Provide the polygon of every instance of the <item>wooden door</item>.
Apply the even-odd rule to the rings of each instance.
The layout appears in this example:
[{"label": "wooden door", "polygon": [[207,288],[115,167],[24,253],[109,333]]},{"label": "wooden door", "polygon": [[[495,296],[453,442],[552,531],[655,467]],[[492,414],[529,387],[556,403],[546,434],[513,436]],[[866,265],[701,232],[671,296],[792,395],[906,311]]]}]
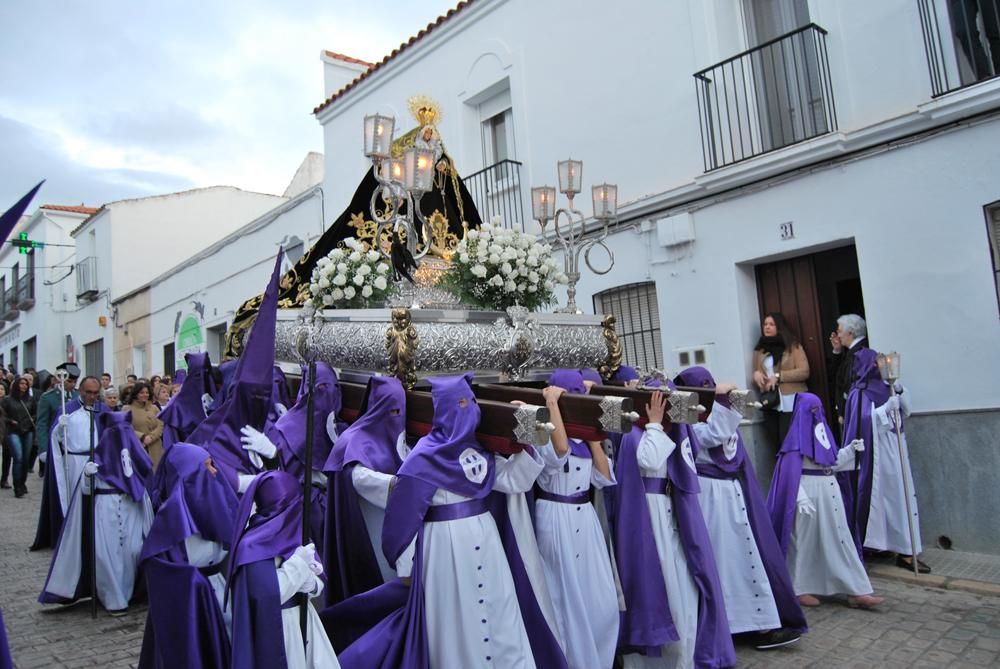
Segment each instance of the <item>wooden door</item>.
[{"label": "wooden door", "polygon": [[780,312],[799,337],[809,362],[810,374],[807,384],[809,391],[819,396],[823,402],[828,418],[833,415],[827,375],[825,348],[828,334],[822,320],[818,297],[815,260],[814,254],[791,259],[760,265],[755,268],[760,319],[768,312]]}]

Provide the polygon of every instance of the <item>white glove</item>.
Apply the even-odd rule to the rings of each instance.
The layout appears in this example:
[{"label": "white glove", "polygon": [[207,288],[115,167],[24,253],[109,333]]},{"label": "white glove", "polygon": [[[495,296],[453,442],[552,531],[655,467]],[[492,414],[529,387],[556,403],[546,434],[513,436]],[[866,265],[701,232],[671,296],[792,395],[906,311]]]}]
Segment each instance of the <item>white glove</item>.
[{"label": "white glove", "polygon": [[903,394],[905,390],[905,388],[901,382],[900,381],[896,381],[893,386],[896,393],[899,394]]},{"label": "white glove", "polygon": [[283,404],[279,402],[274,403],[274,407],[278,416],[282,416],[288,412],[288,408]]},{"label": "white glove", "polygon": [[306,594],[311,598],[317,597],[322,593],[324,586],[323,581],[313,574],[310,574],[310,577],[304,580],[300,586],[298,591]]},{"label": "white glove", "polygon": [[900,402],[898,396],[890,396],[886,402],[883,406],[886,412],[898,412],[900,407]]},{"label": "white glove", "polygon": [[865,450],[865,444],[863,439],[855,439],[850,442],[847,446],[848,449],[852,449],[856,452],[860,452]]},{"label": "white glove", "polygon": [[47,451],[42,451],[44,452],[40,452],[37,456],[38,461],[44,464],[46,463],[47,459]]},{"label": "white glove", "polygon": [[58,419],[58,427],[63,428],[67,427],[69,423],[69,416],[66,414],[61,414]]},{"label": "white glove", "polygon": [[316,561],[315,545],[312,543],[311,543],[297,547],[293,553],[293,557],[299,557],[304,563],[308,565]]},{"label": "white glove", "polygon": [[241,429],[242,436],[241,441],[245,450],[257,453],[269,459],[273,458],[276,454],[277,450],[275,445],[262,433],[248,424]]},{"label": "white glove", "polygon": [[250,485],[257,477],[257,475],[243,474],[238,474],[238,488],[237,492],[242,495],[246,492]]},{"label": "white glove", "polygon": [[83,473],[87,476],[91,477],[97,474],[100,465],[93,461],[88,461],[83,468]]},{"label": "white glove", "polygon": [[813,516],[816,512],[816,508],[812,501],[807,497],[800,497],[797,501],[797,508],[798,512],[806,516]]}]

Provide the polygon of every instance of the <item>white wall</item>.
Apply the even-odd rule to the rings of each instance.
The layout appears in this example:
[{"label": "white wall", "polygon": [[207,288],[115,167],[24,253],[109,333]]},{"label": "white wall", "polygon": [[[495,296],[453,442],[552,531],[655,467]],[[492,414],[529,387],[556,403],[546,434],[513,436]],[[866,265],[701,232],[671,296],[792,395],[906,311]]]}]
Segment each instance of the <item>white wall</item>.
[{"label": "white wall", "polygon": [[322,201],[319,189],[312,189],[239,229],[235,234],[209,249],[201,256],[186,262],[159,278],[151,287],[151,336],[155,371],[162,371],[164,346],[174,341],[174,326],[177,313],[187,314],[192,312],[192,302],[197,301],[205,306],[204,328],[231,323],[236,310],[246,300],[262,292],[266,287],[280,243],[287,236],[296,236],[304,240],[306,251],[322,232]]}]

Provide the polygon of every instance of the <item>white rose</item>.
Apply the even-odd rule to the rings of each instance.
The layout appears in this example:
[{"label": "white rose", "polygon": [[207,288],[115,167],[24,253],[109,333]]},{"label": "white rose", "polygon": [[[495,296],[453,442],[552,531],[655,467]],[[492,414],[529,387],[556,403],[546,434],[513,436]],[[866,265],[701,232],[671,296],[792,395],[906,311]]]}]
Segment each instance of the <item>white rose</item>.
[{"label": "white rose", "polygon": [[333,263],[329,263],[320,270],[320,275],[328,277],[333,275],[336,271],[336,267]]},{"label": "white rose", "polygon": [[374,262],[378,260],[380,256],[379,252],[373,249],[367,252],[366,257],[369,262]]},{"label": "white rose", "polygon": [[493,215],[490,220],[490,224],[494,226],[499,226],[502,224],[502,220],[500,216],[498,215]]},{"label": "white rose", "polygon": [[336,286],[344,286],[347,281],[345,274],[338,274],[332,279],[332,283]]},{"label": "white rose", "polygon": [[346,263],[341,262],[336,265],[336,269],[339,273],[346,274],[348,270],[348,267]]},{"label": "white rose", "polygon": [[311,283],[310,284],[310,290],[311,294],[315,295],[318,291],[319,287],[318,283],[314,282],[313,282]]},{"label": "white rose", "polygon": [[528,275],[527,276],[530,282],[533,283],[537,283],[539,279],[539,276],[537,272],[533,271],[529,271]]},{"label": "white rose", "polygon": [[567,275],[563,273],[559,273],[556,278],[557,282],[564,285],[568,284],[568,279]]},{"label": "white rose", "polygon": [[385,290],[387,286],[387,282],[384,276],[377,276],[374,281],[374,285],[376,289],[380,290]]},{"label": "white rose", "polygon": [[495,265],[500,265],[501,259],[499,255],[495,253],[490,253],[488,260],[489,259],[490,264]]},{"label": "white rose", "polygon": [[479,233],[477,230],[473,229],[468,231],[466,235],[466,239],[471,240],[475,240],[479,237]]},{"label": "white rose", "polygon": [[320,268],[324,267],[330,263],[330,259],[326,257],[323,257],[319,259],[318,263],[317,263]]},{"label": "white rose", "polygon": [[329,287],[330,286],[330,282],[327,278],[323,277],[318,283],[318,284],[321,289],[325,289]]},{"label": "white rose", "polygon": [[370,265],[362,265],[358,267],[357,272],[359,275],[366,276],[370,274],[372,270]]},{"label": "white rose", "polygon": [[491,244],[488,249],[491,254],[496,254],[498,255],[503,253],[503,248],[498,244]]},{"label": "white rose", "polygon": [[344,291],[339,288],[334,288],[331,294],[334,301],[339,301],[344,299]]},{"label": "white rose", "polygon": [[468,254],[463,252],[459,254],[459,259],[461,263],[466,264],[469,262],[469,258]]},{"label": "white rose", "polygon": [[500,275],[495,275],[489,279],[488,284],[495,286],[500,287],[504,285],[504,281]]},{"label": "white rose", "polygon": [[371,297],[373,293],[371,286],[366,285],[362,288],[361,293],[362,297],[365,298]]},{"label": "white rose", "polygon": [[330,306],[334,303],[334,299],[332,295],[327,294],[322,296],[322,301],[324,306]]},{"label": "white rose", "polygon": [[347,286],[344,290],[344,297],[349,300],[354,298],[356,294],[356,289],[352,286]]},{"label": "white rose", "polygon": [[513,272],[513,268],[510,264],[505,262],[501,265],[500,270],[501,274],[505,275],[509,275]]},{"label": "white rose", "polygon": [[360,274],[356,274],[353,278],[353,283],[357,286],[361,286],[365,283],[365,279],[364,275]]},{"label": "white rose", "polygon": [[503,285],[505,292],[514,292],[516,289],[516,283],[512,280],[507,280]]},{"label": "white rose", "polygon": [[537,287],[534,285],[530,285],[527,287],[527,291],[531,293],[533,293],[537,291]]},{"label": "white rose", "polygon": [[551,280],[547,280],[544,282],[544,286],[546,290],[551,290],[554,288],[554,284]]},{"label": "white rose", "polygon": [[389,270],[389,265],[381,261],[376,267],[376,272],[380,274],[386,274]]},{"label": "white rose", "polygon": [[482,278],[486,276],[487,272],[486,268],[480,264],[476,264],[471,267],[470,272],[475,276]]},{"label": "white rose", "polygon": [[343,251],[338,248],[334,248],[330,254],[330,258],[334,261],[338,261],[343,259],[344,255]]},{"label": "white rose", "polygon": [[361,253],[355,249],[348,257],[351,262],[358,263],[361,259]]}]

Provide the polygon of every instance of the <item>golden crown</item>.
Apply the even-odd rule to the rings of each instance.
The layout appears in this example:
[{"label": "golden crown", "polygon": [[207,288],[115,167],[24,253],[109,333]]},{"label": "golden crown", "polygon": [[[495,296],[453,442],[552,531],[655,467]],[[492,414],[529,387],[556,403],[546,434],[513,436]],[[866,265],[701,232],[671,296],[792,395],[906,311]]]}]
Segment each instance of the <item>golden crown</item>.
[{"label": "golden crown", "polygon": [[441,120],[441,110],[439,105],[434,100],[427,96],[421,95],[409,97],[408,102],[409,110],[421,127],[429,125],[434,126]]}]

